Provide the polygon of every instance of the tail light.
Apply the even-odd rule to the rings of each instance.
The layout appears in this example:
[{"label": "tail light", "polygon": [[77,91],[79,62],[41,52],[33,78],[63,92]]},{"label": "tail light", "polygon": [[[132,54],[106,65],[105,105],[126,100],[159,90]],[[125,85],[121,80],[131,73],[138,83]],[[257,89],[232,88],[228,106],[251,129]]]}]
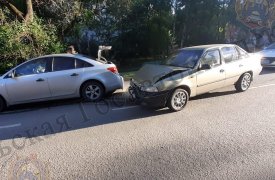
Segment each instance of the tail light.
[{"label": "tail light", "polygon": [[118,74],[118,70],[117,67],[110,67],[106,69],[110,71],[111,71],[111,72],[116,74],[117,72]]}]

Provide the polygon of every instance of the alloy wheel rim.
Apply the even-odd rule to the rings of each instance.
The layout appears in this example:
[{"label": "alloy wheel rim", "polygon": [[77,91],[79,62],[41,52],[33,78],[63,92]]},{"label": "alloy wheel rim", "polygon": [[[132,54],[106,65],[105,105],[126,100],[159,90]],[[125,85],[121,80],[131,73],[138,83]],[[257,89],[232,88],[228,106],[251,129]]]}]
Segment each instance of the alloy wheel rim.
[{"label": "alloy wheel rim", "polygon": [[99,98],[101,94],[100,89],[97,85],[91,85],[87,87],[85,92],[87,97],[92,100],[95,100]]},{"label": "alloy wheel rim", "polygon": [[181,92],[177,92],[176,95],[175,93],[172,99],[172,104],[175,109],[178,110],[182,109],[185,105],[187,100],[186,94],[184,92],[180,91]]},{"label": "alloy wheel rim", "polygon": [[241,85],[243,90],[244,90],[248,89],[251,83],[251,75],[250,74],[246,74],[243,78],[242,83]]}]

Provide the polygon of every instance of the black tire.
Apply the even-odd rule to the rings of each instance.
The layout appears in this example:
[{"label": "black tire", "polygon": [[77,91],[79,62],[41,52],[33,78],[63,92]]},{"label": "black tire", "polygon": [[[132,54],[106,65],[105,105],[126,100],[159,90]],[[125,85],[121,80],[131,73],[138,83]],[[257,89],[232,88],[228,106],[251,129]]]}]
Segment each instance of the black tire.
[{"label": "black tire", "polygon": [[180,89],[176,89],[171,95],[168,100],[167,104],[170,110],[175,111],[173,112],[177,112],[183,110],[187,104],[189,100],[189,95],[187,91],[183,89],[179,88]]},{"label": "black tire", "polygon": [[3,112],[6,108],[6,104],[5,100],[1,97],[0,98],[0,112]]},{"label": "black tire", "polygon": [[88,81],[90,82],[86,82],[82,87],[81,91],[81,95],[84,101],[96,102],[102,100],[102,99],[105,95],[104,88],[102,84],[94,81]]},{"label": "black tire", "polygon": [[242,75],[235,85],[235,89],[239,92],[243,92],[248,90],[252,82],[252,75],[250,73],[246,73]]}]

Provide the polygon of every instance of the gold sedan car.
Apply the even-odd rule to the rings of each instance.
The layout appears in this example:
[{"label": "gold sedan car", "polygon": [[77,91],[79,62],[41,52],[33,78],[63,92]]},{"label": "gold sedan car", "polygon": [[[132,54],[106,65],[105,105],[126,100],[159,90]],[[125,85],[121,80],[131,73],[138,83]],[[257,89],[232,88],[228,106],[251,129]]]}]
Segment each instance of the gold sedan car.
[{"label": "gold sedan car", "polygon": [[148,64],[144,66],[139,70],[131,81],[130,84],[129,92],[132,98],[143,104],[159,108],[168,107],[173,111],[180,111],[185,107],[190,97],[193,97],[226,86],[235,85],[236,91],[243,92],[249,89],[254,77],[260,73],[262,69],[260,58],[259,56],[248,53],[237,45],[221,44],[217,45],[207,45],[185,48],[180,50],[177,56],[176,56],[163,65],[158,65]]}]

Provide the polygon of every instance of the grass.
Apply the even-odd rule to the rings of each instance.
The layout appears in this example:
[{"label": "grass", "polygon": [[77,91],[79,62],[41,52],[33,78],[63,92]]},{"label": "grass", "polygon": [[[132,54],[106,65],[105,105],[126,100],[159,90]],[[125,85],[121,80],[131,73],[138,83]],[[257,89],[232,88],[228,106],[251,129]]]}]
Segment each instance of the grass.
[{"label": "grass", "polygon": [[120,73],[123,77],[125,81],[129,81],[130,79],[134,77],[136,71],[130,71],[128,72],[124,72]]}]

